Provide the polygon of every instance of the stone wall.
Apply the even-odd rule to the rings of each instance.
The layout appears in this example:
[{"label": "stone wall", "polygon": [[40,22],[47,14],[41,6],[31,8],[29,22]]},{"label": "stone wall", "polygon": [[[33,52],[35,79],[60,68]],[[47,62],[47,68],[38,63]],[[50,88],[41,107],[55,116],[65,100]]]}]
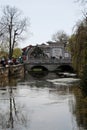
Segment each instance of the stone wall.
[{"label": "stone wall", "polygon": [[24,75],[24,65],[23,64],[19,64],[17,65],[12,65],[4,67],[0,67],[0,79],[1,77],[4,78],[2,77],[13,76],[20,76]]}]

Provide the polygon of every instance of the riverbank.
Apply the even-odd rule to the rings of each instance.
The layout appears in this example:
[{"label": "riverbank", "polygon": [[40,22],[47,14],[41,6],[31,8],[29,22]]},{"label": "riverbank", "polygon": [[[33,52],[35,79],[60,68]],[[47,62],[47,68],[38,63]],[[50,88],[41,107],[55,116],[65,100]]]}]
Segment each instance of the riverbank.
[{"label": "riverbank", "polygon": [[20,75],[18,76],[24,75],[24,65],[23,64],[20,64],[16,65],[11,65],[4,67],[0,67],[0,78],[11,76],[16,76]]}]

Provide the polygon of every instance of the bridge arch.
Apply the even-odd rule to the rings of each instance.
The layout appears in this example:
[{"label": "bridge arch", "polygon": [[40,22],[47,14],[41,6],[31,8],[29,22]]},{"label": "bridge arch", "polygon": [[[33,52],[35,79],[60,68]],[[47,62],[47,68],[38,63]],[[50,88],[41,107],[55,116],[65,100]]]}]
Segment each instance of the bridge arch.
[{"label": "bridge arch", "polygon": [[60,72],[68,72],[73,73],[74,71],[73,67],[70,65],[61,65],[59,66],[58,66],[56,70]]},{"label": "bridge arch", "polygon": [[45,67],[41,65],[39,65],[31,67],[31,71],[37,72],[37,71],[41,72],[39,71],[47,71],[49,70]]},{"label": "bridge arch", "polygon": [[38,65],[36,66],[32,66],[29,73],[34,77],[39,78],[37,77],[42,78],[44,75],[45,77],[48,73],[48,69],[47,68],[43,66]]}]

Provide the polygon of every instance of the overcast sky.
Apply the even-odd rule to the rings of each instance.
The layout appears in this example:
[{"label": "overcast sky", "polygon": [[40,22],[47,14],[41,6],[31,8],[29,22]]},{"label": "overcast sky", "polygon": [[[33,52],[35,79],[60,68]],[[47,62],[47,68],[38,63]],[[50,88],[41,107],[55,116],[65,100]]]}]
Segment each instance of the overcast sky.
[{"label": "overcast sky", "polygon": [[26,46],[30,44],[39,44],[44,43],[52,39],[52,35],[58,31],[60,30],[64,30],[68,35],[72,34],[72,31],[73,27],[76,23],[81,17],[81,8],[79,4],[74,2],[74,0],[0,0],[0,6],[9,5],[14,6],[23,11],[24,16],[30,18],[30,24],[31,22],[30,28],[30,32],[32,33],[31,37],[28,33],[27,36],[27,40],[24,42],[23,43],[21,42],[20,46],[22,47]]}]

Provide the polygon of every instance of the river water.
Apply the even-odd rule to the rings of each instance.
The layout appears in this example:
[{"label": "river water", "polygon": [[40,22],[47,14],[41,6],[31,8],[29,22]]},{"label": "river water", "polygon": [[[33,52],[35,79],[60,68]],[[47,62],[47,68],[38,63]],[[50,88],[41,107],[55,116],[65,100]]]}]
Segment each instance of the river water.
[{"label": "river water", "polygon": [[59,78],[56,74],[50,73],[47,76],[43,77],[32,77],[31,75],[27,74],[23,77],[19,78],[9,78],[11,79],[6,78],[0,80],[0,126],[0,130],[87,130],[87,98],[83,96],[83,95],[79,87],[79,79],[77,78]]}]

